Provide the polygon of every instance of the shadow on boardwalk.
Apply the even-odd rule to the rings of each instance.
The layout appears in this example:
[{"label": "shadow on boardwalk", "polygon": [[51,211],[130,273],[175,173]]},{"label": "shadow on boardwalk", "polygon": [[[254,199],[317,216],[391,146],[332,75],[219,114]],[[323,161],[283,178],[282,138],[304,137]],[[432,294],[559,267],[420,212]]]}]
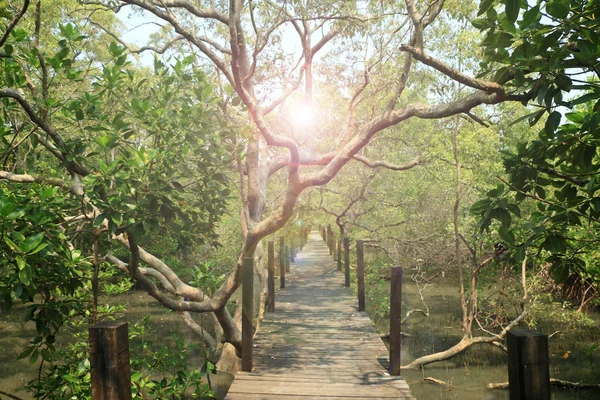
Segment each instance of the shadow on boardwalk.
[{"label": "shadow on boardwalk", "polygon": [[358,311],[352,289],[343,288],[343,275],[337,271],[325,245],[316,232],[312,232],[304,249],[297,256],[286,279],[286,288],[277,292],[275,312],[266,315],[254,340],[254,370],[250,373],[241,372],[237,374],[226,398],[230,400],[244,400],[261,399],[268,400],[321,399],[414,399],[405,381],[400,377],[390,377],[384,366],[387,362],[387,350],[366,314]]}]

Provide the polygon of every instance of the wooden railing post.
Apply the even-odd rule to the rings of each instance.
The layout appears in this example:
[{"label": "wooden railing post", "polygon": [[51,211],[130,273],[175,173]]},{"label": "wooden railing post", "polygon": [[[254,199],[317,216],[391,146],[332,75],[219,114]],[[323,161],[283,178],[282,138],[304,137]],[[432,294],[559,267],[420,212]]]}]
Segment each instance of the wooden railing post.
[{"label": "wooden railing post", "polygon": [[295,238],[293,234],[291,235],[290,244],[290,254],[291,262],[294,262],[295,258],[296,251],[296,247]]},{"label": "wooden railing post", "polygon": [[242,371],[251,372],[253,363],[253,347],[252,345],[254,332],[253,321],[254,312],[253,305],[254,295],[253,280],[254,276],[253,259],[252,253],[248,256],[243,258],[242,269]]},{"label": "wooden railing post", "polygon": [[89,338],[90,360],[92,395],[92,400],[132,400],[130,363],[128,333],[128,326],[126,322],[112,322],[104,321],[89,327]]},{"label": "wooden railing post", "polygon": [[507,335],[508,367],[509,385],[509,400],[550,400],[551,396],[550,387],[548,342],[548,335],[531,330],[508,330]]},{"label": "wooden railing post", "polygon": [[356,273],[357,275],[358,302],[358,311],[365,311],[365,293],[364,270],[364,255],[363,240],[356,240],[357,267]]},{"label": "wooden railing post", "polygon": [[331,247],[332,252],[333,256],[333,261],[336,262],[337,262],[337,252],[336,245],[337,241],[335,237],[335,234],[332,234]]},{"label": "wooden railing post", "polygon": [[344,249],[345,277],[345,287],[350,287],[350,261],[349,242],[349,238],[345,237],[347,238],[344,238]]},{"label": "wooden railing post", "polygon": [[275,312],[275,285],[274,280],[275,282],[274,271],[274,242],[269,240],[268,245],[268,301],[267,312]]},{"label": "wooden railing post", "polygon": [[340,238],[337,242],[337,267],[338,271],[342,271],[342,241]]},{"label": "wooden railing post", "polygon": [[401,316],[402,288],[403,274],[401,266],[395,266],[391,268],[391,280],[390,303],[390,326],[389,349],[390,353],[389,360],[390,375],[395,376],[400,375],[401,359],[401,342],[402,338],[401,333]]},{"label": "wooden railing post", "polygon": [[328,242],[329,254],[332,255],[333,253],[333,230],[331,229],[331,225],[328,225]]},{"label": "wooden railing post", "polygon": [[290,272],[290,248],[286,244],[285,249],[284,257],[285,261],[285,269],[286,273],[289,272]]},{"label": "wooden railing post", "polygon": [[285,271],[286,273],[285,264],[285,239],[282,235],[280,238],[279,254],[280,276],[280,288],[285,288]]}]

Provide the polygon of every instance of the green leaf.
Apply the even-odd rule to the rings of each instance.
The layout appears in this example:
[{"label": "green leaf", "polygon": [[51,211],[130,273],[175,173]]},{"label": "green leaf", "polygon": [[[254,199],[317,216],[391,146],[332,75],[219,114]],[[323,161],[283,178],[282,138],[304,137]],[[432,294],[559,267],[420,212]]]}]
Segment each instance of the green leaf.
[{"label": "green leaf", "polygon": [[546,121],[545,127],[544,129],[547,135],[551,137],[554,133],[554,132],[559,125],[561,120],[561,116],[560,112],[556,111],[553,111],[548,117]]},{"label": "green leaf", "polygon": [[519,26],[521,29],[525,29],[530,26],[540,18],[541,16],[539,8],[539,5],[535,5],[537,6],[531,8],[524,13],[522,19],[518,22]]},{"label": "green leaf", "polygon": [[22,251],[18,245],[13,241],[9,238],[5,236],[4,239],[5,242],[13,251],[22,252]]},{"label": "green leaf", "polygon": [[514,232],[504,225],[499,228],[498,232],[500,236],[504,241],[512,246],[514,246],[515,240]]},{"label": "green leaf", "polygon": [[6,219],[9,220],[15,220],[21,218],[25,215],[25,211],[23,210],[19,210],[15,211],[6,216]]},{"label": "green leaf", "polygon": [[523,246],[519,246],[521,247],[516,248],[514,254],[514,258],[516,263],[521,264],[525,258],[526,252],[525,247]]},{"label": "green leaf", "polygon": [[574,122],[578,124],[582,124],[584,121],[585,117],[588,113],[580,112],[573,112],[569,113],[565,114],[566,119],[572,122]]},{"label": "green leaf", "polygon": [[40,199],[41,201],[45,201],[55,195],[58,189],[59,188],[53,187],[49,187],[45,189],[40,193]]},{"label": "green leaf", "polygon": [[520,219],[521,215],[521,214],[519,206],[515,204],[508,204],[507,207],[507,209]]},{"label": "green leaf", "polygon": [[503,225],[507,227],[511,226],[512,218],[509,212],[504,209],[497,207],[499,208],[495,208],[490,214],[490,217],[495,219],[502,223],[502,225]]},{"label": "green leaf", "polygon": [[493,7],[495,1],[493,0],[482,0],[480,4],[479,10],[477,15],[479,16],[485,13],[491,8]]},{"label": "green leaf", "polygon": [[105,214],[100,214],[96,216],[93,223],[93,226],[97,227],[101,226],[103,222],[106,218],[104,215]]},{"label": "green leaf", "polygon": [[583,158],[584,165],[587,169],[591,168],[593,164],[593,160],[596,154],[596,146],[594,145],[585,145],[584,155]]},{"label": "green leaf", "polygon": [[571,107],[575,105],[586,103],[590,101],[598,99],[600,96],[600,94],[596,93],[588,93],[580,97],[569,102],[571,106]]},{"label": "green leaf", "polygon": [[513,23],[517,20],[519,14],[520,6],[520,0],[504,0],[505,6],[505,11],[507,19]]},{"label": "green leaf", "polygon": [[227,183],[227,176],[222,173],[216,173],[213,177],[213,179],[217,180],[224,183]]},{"label": "green leaf", "polygon": [[121,214],[117,214],[119,215],[113,215],[111,218],[114,223],[118,226],[120,226],[123,222],[123,215]]},{"label": "green leaf", "polygon": [[114,57],[118,57],[119,56],[123,53],[125,49],[123,46],[119,46],[115,41],[111,42],[109,46],[109,50],[110,54]]},{"label": "green leaf", "polygon": [[22,247],[25,252],[28,252],[33,249],[37,247],[42,241],[44,237],[44,233],[43,232],[39,232],[26,238],[26,239],[23,246]]},{"label": "green leaf", "polygon": [[567,248],[566,240],[558,235],[550,234],[545,240],[541,246],[552,253],[564,253]]},{"label": "green leaf", "polygon": [[490,206],[492,202],[490,199],[484,199],[476,202],[472,205],[470,209],[470,213],[474,215],[479,215],[487,211]]},{"label": "green leaf", "polygon": [[490,28],[492,25],[488,19],[484,18],[478,18],[471,21],[471,23],[476,29],[483,30]]},{"label": "green leaf", "polygon": [[546,10],[550,16],[559,19],[564,19],[568,16],[569,12],[569,7],[561,2],[559,1],[551,1],[546,4]]},{"label": "green leaf", "polygon": [[19,256],[17,256],[16,259],[17,266],[19,271],[23,270],[27,264],[25,259]]},{"label": "green leaf", "polygon": [[42,243],[34,249],[28,253],[30,255],[35,254],[39,252],[45,248],[50,244],[48,243]]},{"label": "green leaf", "polygon": [[32,269],[30,265],[26,265],[19,273],[18,275],[20,280],[24,285],[28,285],[31,283],[32,277]]},{"label": "green leaf", "polygon": [[569,269],[569,265],[561,262],[559,263],[553,264],[553,268],[552,272],[553,278],[556,283],[562,283],[566,282],[568,278],[570,273]]}]

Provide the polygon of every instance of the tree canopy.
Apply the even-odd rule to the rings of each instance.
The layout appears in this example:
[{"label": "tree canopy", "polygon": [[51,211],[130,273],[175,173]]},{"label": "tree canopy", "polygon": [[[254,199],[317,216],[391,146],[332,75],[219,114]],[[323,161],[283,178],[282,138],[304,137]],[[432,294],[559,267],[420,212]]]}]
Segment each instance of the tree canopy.
[{"label": "tree canopy", "polygon": [[[484,0],[479,4],[450,1],[370,1],[318,2],[143,0],[24,1],[0,3],[1,34],[0,41],[0,154],[0,214],[2,218],[0,270],[8,277],[0,282],[0,291],[6,302],[44,297],[48,309],[36,308],[30,317],[39,322],[40,346],[51,348],[57,328],[70,312],[56,295],[73,295],[89,283],[97,312],[98,273],[111,268],[129,276],[161,304],[179,314],[214,347],[224,341],[223,359],[240,349],[239,313],[226,307],[239,285],[243,257],[254,256],[258,304],[265,305],[262,240],[282,228],[299,208],[333,214],[343,235],[353,226],[400,250],[418,229],[400,239],[394,228],[404,224],[434,224],[440,232],[454,231],[457,243],[470,221],[461,213],[465,182],[488,196],[471,206],[481,234],[493,228],[510,252],[512,265],[518,269],[533,252],[552,263],[557,280],[565,282],[573,271],[598,282],[598,268],[591,247],[598,241],[592,229],[600,214],[597,196],[598,66],[598,2]],[[228,211],[239,215],[240,228],[235,259],[223,278],[209,283],[181,269],[172,255],[197,254],[220,245],[218,226]],[[152,24],[160,27],[142,48],[126,42],[123,25]],[[210,335],[188,313],[212,313],[220,326]],[[428,221],[416,220],[414,211],[443,204],[449,218],[440,220],[433,210]],[[389,192],[406,193],[409,200],[380,207]],[[480,256],[471,242],[456,245],[455,262],[460,266],[462,250]],[[403,171],[424,168],[410,178],[387,178],[381,171]],[[467,340],[477,311],[475,302],[463,321]],[[438,189],[436,202],[421,188],[429,178]],[[507,177],[500,175],[496,152],[503,151]],[[152,66],[139,62],[137,55],[148,51],[153,56]],[[332,194],[346,194],[345,181],[357,189],[341,200]],[[531,138],[524,121],[540,129],[537,138]],[[305,111],[298,126],[292,116],[299,108]],[[454,175],[447,181],[440,178],[449,167]],[[511,126],[506,120],[515,115],[524,115]],[[479,271],[483,265],[476,260],[469,271]]]}]

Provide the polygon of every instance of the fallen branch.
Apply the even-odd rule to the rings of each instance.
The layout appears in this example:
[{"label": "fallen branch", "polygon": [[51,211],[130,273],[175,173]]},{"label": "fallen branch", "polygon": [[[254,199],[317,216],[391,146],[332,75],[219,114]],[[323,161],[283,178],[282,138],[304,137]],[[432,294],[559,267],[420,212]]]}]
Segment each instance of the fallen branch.
[{"label": "fallen branch", "polygon": [[[563,380],[550,378],[550,386],[572,389],[600,389],[600,384],[587,383],[579,382],[574,382]],[[504,382],[502,383],[489,383],[487,386],[488,389],[505,389],[509,388],[509,382]]]},{"label": "fallen branch", "polygon": [[431,377],[426,377],[422,379],[424,380],[423,381],[427,382],[444,386],[449,386],[447,387],[453,386],[453,385],[441,380]]},{"label": "fallen branch", "polygon": [[24,399],[13,395],[3,391],[0,391],[0,394],[4,395],[10,398],[10,399],[19,400],[24,400]]}]

